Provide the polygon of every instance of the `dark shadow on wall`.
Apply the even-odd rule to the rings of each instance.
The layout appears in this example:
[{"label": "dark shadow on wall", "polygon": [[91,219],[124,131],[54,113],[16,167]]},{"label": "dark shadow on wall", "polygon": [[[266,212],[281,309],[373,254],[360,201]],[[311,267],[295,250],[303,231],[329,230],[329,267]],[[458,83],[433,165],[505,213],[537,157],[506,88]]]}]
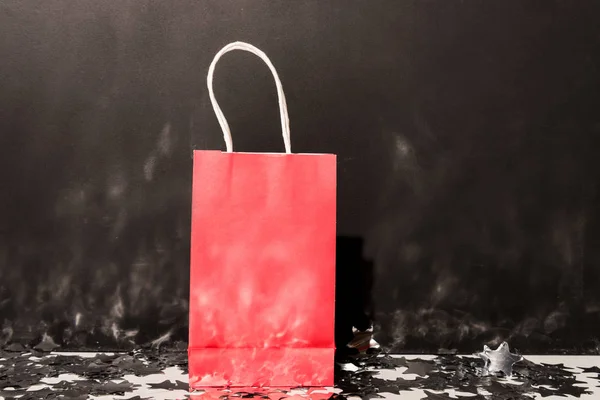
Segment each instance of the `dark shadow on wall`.
[{"label": "dark shadow on wall", "polygon": [[339,236],[337,240],[336,263],[336,298],[335,341],[338,352],[345,350],[347,345],[353,338],[353,327],[361,331],[369,329],[373,322],[372,294],[373,276],[373,264],[366,260],[363,255],[364,239],[356,237]]}]

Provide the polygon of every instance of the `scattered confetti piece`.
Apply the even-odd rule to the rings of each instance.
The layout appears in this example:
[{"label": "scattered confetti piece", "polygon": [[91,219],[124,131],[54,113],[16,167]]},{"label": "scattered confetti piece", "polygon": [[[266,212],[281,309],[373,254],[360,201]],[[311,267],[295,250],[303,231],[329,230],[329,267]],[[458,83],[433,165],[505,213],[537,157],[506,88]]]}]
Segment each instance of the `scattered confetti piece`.
[{"label": "scattered confetti piece", "polygon": [[430,361],[417,360],[413,361],[408,361],[408,369],[403,374],[415,374],[423,377],[429,375],[427,374],[435,368],[434,363]]},{"label": "scattered confetti piece", "polygon": [[485,361],[484,370],[487,373],[494,373],[501,372],[509,377],[512,376],[513,365],[518,362],[523,360],[522,356],[510,353],[508,343],[502,342],[496,350],[491,350],[488,346],[484,346],[484,351],[477,354]]}]

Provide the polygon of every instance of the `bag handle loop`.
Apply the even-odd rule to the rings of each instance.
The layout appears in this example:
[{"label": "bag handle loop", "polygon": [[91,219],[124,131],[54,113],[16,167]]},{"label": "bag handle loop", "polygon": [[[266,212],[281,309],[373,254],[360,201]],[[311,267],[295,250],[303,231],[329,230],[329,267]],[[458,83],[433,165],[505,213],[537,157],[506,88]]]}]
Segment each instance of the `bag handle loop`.
[{"label": "bag handle loop", "polygon": [[209,92],[211,103],[222,130],[227,152],[233,152],[232,135],[227,121],[221,109],[218,104],[213,91],[213,78],[215,67],[220,58],[226,53],[235,50],[243,50],[254,54],[261,58],[267,65],[271,71],[275,81],[277,90],[280,113],[281,120],[282,134],[286,153],[291,154],[291,149],[289,120],[286,101],[281,82],[274,66],[264,52],[250,44],[238,41],[229,44],[222,48],[215,56],[209,68],[207,79],[207,84]]}]

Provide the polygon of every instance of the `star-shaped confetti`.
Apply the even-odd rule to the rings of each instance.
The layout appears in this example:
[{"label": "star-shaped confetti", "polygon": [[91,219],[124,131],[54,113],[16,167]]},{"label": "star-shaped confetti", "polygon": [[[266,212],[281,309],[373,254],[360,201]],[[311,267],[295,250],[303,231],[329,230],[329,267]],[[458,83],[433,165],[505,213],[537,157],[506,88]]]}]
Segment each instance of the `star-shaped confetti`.
[{"label": "star-shaped confetti", "polygon": [[583,368],[582,366],[583,373],[600,373],[600,368],[597,366],[592,366],[594,367]]},{"label": "star-shaped confetti", "polygon": [[373,327],[371,327],[365,331],[361,331],[353,327],[353,331],[354,337],[347,345],[348,348],[357,350],[361,353],[365,353],[370,350],[376,351],[380,349],[380,345],[374,340],[373,335]]},{"label": "star-shaped confetti", "polygon": [[512,376],[513,365],[518,362],[523,360],[523,357],[519,355],[510,353],[509,347],[508,343],[504,342],[495,350],[491,350],[488,346],[484,346],[483,352],[476,354],[483,359],[485,363],[484,367],[484,371],[491,374],[500,372],[504,373],[508,377]]},{"label": "star-shaped confetti", "polygon": [[154,389],[175,390],[183,390],[187,391],[189,389],[189,385],[186,383],[179,381],[175,381],[175,382],[167,380],[164,381],[159,383],[149,383],[150,388]]},{"label": "star-shaped confetti", "polygon": [[42,339],[40,343],[35,346],[34,349],[43,352],[49,352],[61,346],[55,343],[51,336],[44,334]]},{"label": "star-shaped confetti", "polygon": [[423,400],[451,400],[449,399],[455,400],[455,398],[444,392],[439,394],[425,390],[424,391],[427,397],[421,398]]},{"label": "star-shaped confetti", "polygon": [[403,374],[415,374],[421,376],[425,376],[436,367],[433,362],[418,359],[416,360],[408,361],[408,369]]}]

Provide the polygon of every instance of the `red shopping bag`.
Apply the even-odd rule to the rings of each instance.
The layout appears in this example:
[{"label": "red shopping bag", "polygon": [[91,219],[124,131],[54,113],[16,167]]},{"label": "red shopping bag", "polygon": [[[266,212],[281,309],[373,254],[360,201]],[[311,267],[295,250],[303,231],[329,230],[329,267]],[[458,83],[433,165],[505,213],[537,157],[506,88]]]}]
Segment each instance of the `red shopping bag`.
[{"label": "red shopping bag", "polygon": [[[251,45],[237,42],[224,47],[215,57],[210,67],[207,80],[211,101],[224,135],[227,151],[194,151],[193,178],[189,336],[189,379],[191,389],[212,386],[284,386],[327,386],[333,384],[336,184],[336,157],[330,154],[291,154],[287,108],[282,87],[275,69],[265,54]],[[212,92],[212,79],[216,63],[223,54],[232,50],[244,50],[256,54],[267,63],[276,81],[286,153],[233,153],[229,126]]]}]

